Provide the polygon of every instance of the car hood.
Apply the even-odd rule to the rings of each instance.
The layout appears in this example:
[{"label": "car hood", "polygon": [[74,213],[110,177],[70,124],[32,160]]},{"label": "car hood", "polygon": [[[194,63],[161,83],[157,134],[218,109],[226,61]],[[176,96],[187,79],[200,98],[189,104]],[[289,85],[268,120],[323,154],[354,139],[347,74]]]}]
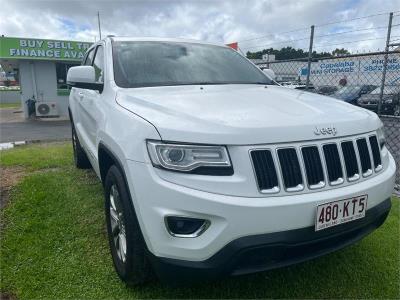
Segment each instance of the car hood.
[{"label": "car hood", "polygon": [[163,140],[193,143],[222,144],[260,144],[328,138],[332,136],[314,134],[316,127],[321,128],[335,126],[338,135],[343,136],[363,133],[377,129],[380,123],[378,117],[373,113],[329,97],[277,86],[249,85],[207,85],[203,86],[181,86],[120,89],[117,94],[116,100],[119,105],[152,123],[157,129]]}]

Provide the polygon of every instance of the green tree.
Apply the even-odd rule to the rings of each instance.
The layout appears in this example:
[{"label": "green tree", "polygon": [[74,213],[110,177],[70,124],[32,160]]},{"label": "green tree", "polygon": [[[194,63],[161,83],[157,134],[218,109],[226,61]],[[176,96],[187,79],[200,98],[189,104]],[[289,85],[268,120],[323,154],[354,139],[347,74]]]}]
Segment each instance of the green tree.
[{"label": "green tree", "polygon": [[336,49],[332,51],[332,55],[334,56],[338,56],[349,55],[350,53],[347,49],[341,48],[342,49],[337,48]]},{"label": "green tree", "polygon": [[[289,47],[284,47],[280,49],[268,48],[270,49],[264,49],[260,51],[252,52],[248,51],[246,54],[247,58],[252,59],[261,59],[263,54],[274,54],[276,60],[300,59],[307,59],[308,57],[308,52],[306,52],[302,49],[296,49],[292,47],[288,46]],[[331,57],[332,55],[331,53],[327,52],[319,52],[313,51],[313,58],[327,57]]]}]

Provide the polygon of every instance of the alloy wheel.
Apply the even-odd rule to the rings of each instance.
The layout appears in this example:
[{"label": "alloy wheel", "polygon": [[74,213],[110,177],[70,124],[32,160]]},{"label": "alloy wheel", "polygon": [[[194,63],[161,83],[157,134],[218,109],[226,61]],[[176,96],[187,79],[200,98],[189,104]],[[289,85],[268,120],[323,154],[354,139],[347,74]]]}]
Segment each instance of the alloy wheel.
[{"label": "alloy wheel", "polygon": [[113,240],[115,249],[120,260],[124,263],[126,260],[126,255],[127,251],[126,246],[127,245],[126,238],[125,224],[124,221],[120,197],[116,184],[112,184],[110,191],[110,208],[109,206],[110,214],[110,219],[112,235]]}]

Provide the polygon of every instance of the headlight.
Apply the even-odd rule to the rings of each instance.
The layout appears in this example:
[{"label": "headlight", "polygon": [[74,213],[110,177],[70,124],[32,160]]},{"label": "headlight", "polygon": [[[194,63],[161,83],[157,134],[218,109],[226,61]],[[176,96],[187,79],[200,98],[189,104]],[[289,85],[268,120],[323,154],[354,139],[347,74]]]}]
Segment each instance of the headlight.
[{"label": "headlight", "polygon": [[151,160],[154,166],[171,170],[192,173],[208,175],[233,175],[233,170],[227,150],[225,146],[214,146],[192,145],[165,143],[154,141],[147,141],[147,146]]},{"label": "headlight", "polygon": [[386,141],[385,139],[384,126],[382,125],[377,131],[377,138],[380,145],[381,149],[385,146]]}]

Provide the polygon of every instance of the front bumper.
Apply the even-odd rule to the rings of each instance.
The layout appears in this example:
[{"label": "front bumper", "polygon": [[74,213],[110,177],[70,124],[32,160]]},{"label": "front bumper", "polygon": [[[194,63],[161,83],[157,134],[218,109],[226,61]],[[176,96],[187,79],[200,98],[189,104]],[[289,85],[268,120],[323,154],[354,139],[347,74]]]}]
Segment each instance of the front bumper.
[{"label": "front bumper", "polygon": [[[311,251],[309,255],[289,259],[276,257],[277,263],[269,264],[262,260],[252,262],[249,266],[242,262],[244,257],[257,257],[255,249],[262,249],[267,246],[266,250],[260,250],[269,259],[272,253],[277,252],[275,237],[281,243],[288,243],[289,248],[296,247],[303,242],[318,243],[325,233],[327,238],[336,233],[328,229],[314,234],[315,213],[317,205],[361,195],[368,194],[368,204],[367,217],[360,221],[355,221],[336,227],[345,228],[339,249],[361,238],[379,226],[384,220],[389,209],[387,203],[393,191],[396,165],[393,159],[389,154],[388,163],[382,171],[373,177],[355,184],[318,192],[270,197],[241,197],[212,193],[170,182],[160,177],[157,170],[150,164],[127,160],[124,167],[133,202],[148,250],[157,271],[162,276],[177,266],[183,266],[183,274],[187,265],[190,270],[192,266],[202,274],[203,270],[212,270],[218,274],[237,274],[251,272],[293,263],[324,254],[336,249],[336,245],[324,245],[321,251]],[[184,216],[209,220],[212,224],[203,234],[195,238],[180,238],[171,236],[165,227],[164,218],[169,215]],[[374,208],[384,206],[383,213],[376,213]],[[299,232],[302,233],[303,240],[295,239]],[[195,175],[199,181],[208,176]],[[218,185],[219,177],[214,177],[215,184]],[[217,261],[215,257],[223,257],[223,261]],[[236,251],[222,249],[236,249]],[[357,232],[354,228],[360,228]],[[331,241],[327,244],[335,244]]]},{"label": "front bumper", "polygon": [[163,281],[171,284],[195,282],[204,279],[215,279],[221,276],[232,275],[240,275],[273,269],[298,263],[324,255],[355,243],[383,224],[391,208],[391,200],[387,199],[378,205],[368,210],[365,217],[356,221],[316,232],[313,226],[289,231],[243,237],[231,242],[207,260],[196,262],[157,257],[149,252],[150,259],[157,274]]}]

